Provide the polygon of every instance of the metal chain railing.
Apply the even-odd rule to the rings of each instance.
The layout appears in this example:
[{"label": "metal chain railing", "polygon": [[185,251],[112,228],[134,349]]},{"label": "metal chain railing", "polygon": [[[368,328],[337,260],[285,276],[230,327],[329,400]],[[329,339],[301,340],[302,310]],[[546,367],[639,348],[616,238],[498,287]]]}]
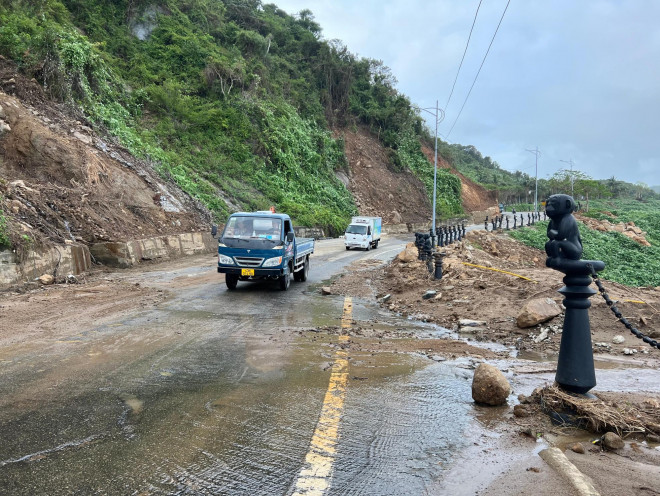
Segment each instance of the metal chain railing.
[{"label": "metal chain railing", "polygon": [[600,293],[608,306],[620,322],[636,337],[653,347],[660,349],[660,343],[657,341],[644,334],[632,325],[622,314],[616,306],[614,301],[610,299],[597,273],[591,264],[586,265],[591,271],[591,276],[597,286]]}]

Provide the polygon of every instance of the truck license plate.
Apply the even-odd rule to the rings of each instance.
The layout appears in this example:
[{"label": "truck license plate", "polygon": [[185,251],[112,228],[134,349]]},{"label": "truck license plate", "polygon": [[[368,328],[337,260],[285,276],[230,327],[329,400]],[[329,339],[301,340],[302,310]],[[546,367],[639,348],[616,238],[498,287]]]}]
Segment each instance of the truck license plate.
[{"label": "truck license plate", "polygon": [[254,269],[241,269],[241,275],[244,276],[254,276]]}]

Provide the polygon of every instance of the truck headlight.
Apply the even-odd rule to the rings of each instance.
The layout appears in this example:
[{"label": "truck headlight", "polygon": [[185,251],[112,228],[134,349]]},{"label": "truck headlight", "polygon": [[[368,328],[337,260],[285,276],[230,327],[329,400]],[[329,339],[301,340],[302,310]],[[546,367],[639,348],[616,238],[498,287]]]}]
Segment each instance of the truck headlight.
[{"label": "truck headlight", "polygon": [[270,267],[277,266],[281,265],[282,261],[282,257],[280,256],[281,257],[276,257],[268,259],[263,262],[262,267]]},{"label": "truck headlight", "polygon": [[218,263],[224,265],[234,265],[234,262],[232,258],[224,255],[219,254],[218,257]]}]

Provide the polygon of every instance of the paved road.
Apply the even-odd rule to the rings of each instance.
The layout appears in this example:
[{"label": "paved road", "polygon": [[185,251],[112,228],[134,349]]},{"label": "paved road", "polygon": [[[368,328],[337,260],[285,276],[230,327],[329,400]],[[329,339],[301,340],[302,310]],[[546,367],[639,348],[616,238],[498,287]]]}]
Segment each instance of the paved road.
[{"label": "paved road", "polygon": [[345,251],[341,240],[319,241],[307,283],[292,283],[288,292],[277,291],[275,283],[240,283],[236,291],[228,292],[209,255],[115,276],[172,293],[169,299],[94,326],[78,327],[75,315],[68,316],[74,335],[63,340],[45,338],[39,353],[17,346],[0,349],[0,494],[424,494],[430,491],[454,453],[468,441],[462,436],[471,419],[469,391],[465,376],[451,366],[404,354],[348,352],[341,336],[310,331],[321,326],[349,325],[352,320],[419,329],[410,322],[393,318],[370,302],[320,295],[319,286],[358,259],[388,260],[401,250],[406,241],[387,236],[376,251]]}]

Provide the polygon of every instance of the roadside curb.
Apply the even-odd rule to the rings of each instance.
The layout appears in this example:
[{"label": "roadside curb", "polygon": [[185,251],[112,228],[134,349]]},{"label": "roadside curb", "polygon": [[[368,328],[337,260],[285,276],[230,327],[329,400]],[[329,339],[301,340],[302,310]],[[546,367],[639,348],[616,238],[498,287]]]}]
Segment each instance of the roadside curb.
[{"label": "roadside curb", "polygon": [[549,448],[540,452],[539,455],[545,462],[574,487],[580,496],[601,496],[595,488],[590,478],[579,471],[575,465],[571,463],[564,453],[559,448]]}]

